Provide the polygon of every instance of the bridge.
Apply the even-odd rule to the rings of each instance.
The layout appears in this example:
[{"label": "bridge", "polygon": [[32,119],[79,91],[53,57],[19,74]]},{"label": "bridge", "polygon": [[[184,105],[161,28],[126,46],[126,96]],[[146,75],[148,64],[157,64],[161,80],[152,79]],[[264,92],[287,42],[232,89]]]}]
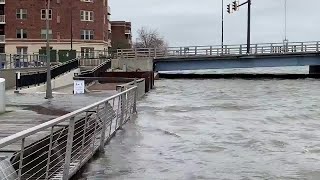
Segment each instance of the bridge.
[{"label": "bridge", "polygon": [[320,41],[314,41],[312,42],[301,42],[279,43],[272,43],[254,44],[250,45],[250,53],[247,53],[247,45],[243,44],[235,45],[213,46],[198,46],[176,47],[172,47],[160,49],[147,48],[137,49],[124,49],[118,50],[117,54],[118,58],[123,58],[130,59],[134,58],[138,59],[143,58],[153,58],[154,71],[172,71],[189,70],[212,69],[243,68],[266,67],[302,66],[310,66],[310,73],[320,73],[320,56],[319,49]]}]

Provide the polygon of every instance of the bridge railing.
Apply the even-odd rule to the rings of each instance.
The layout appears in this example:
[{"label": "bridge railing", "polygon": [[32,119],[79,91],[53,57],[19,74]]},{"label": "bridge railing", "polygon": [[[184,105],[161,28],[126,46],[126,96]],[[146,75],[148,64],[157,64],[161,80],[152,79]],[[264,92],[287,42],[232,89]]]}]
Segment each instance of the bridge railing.
[{"label": "bridge railing", "polygon": [[[119,49],[117,52],[117,57],[120,58],[156,58],[181,57],[204,56],[216,56],[239,55],[246,55],[247,53],[247,44],[241,44],[239,45],[224,45],[223,47],[218,45],[214,46],[197,46],[175,47],[171,47],[160,49],[149,48],[127,49]],[[271,54],[306,53],[319,52],[319,41],[312,42],[300,42],[278,43],[272,43],[250,44],[250,52],[248,55],[263,54]]]},{"label": "bridge railing", "polygon": [[6,152],[15,150],[10,157],[0,157],[0,179],[20,180],[35,179],[61,179],[66,180],[73,176],[99,149],[103,150],[105,145],[126,122],[132,119],[132,115],[136,112],[137,91],[137,87],[135,86],[118,94],[78,110],[31,128],[0,140],[0,152]]}]

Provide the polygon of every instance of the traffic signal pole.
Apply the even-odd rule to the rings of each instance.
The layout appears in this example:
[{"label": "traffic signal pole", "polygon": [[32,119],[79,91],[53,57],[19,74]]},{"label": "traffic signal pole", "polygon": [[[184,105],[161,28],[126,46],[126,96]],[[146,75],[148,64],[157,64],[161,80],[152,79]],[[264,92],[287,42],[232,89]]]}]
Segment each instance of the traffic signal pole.
[{"label": "traffic signal pole", "polygon": [[[247,52],[245,53],[250,54],[251,44],[251,0],[248,0],[248,1],[241,4],[240,3],[239,5],[237,0],[232,3],[232,6],[233,11],[237,11],[239,7],[244,6],[242,5],[248,4],[248,12],[247,33]],[[227,11],[230,15],[231,11],[230,6],[231,6],[229,3],[227,6]]]},{"label": "traffic signal pole", "polygon": [[251,0],[248,0],[248,15],[247,30],[247,54],[251,53],[250,52],[251,46],[250,48],[251,42]]}]

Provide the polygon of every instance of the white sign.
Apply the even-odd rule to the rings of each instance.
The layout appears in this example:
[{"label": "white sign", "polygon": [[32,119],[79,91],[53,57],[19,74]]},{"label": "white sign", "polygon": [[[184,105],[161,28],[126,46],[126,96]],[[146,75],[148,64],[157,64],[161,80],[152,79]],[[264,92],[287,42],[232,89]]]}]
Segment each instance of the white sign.
[{"label": "white sign", "polygon": [[84,94],[85,92],[85,84],[84,80],[74,80],[74,94]]}]

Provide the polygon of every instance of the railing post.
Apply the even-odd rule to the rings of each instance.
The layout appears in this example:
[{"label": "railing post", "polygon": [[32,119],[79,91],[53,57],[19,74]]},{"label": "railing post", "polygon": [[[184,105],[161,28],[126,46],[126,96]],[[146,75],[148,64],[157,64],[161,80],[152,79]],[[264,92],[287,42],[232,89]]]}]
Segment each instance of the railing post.
[{"label": "railing post", "polygon": [[122,92],[124,92],[124,86],[123,88],[122,86],[121,91],[123,94],[121,96],[121,102],[118,103],[121,103],[121,113],[120,117],[119,128],[122,129],[122,127],[124,120],[125,103],[125,98],[126,94]]},{"label": "railing post", "polygon": [[179,55],[182,56],[182,47],[180,47]]},{"label": "railing post", "polygon": [[63,172],[63,180],[68,180],[69,178],[69,174],[71,158],[72,151],[73,139],[74,133],[75,121],[75,117],[71,117],[70,121],[69,122],[68,134],[67,138],[66,153],[65,158],[65,162]]},{"label": "railing post", "polygon": [[136,88],[134,90],[134,100],[133,109],[133,113],[137,113],[137,104],[138,90],[138,85],[136,79],[134,81],[134,85]]},{"label": "railing post", "polygon": [[241,56],[242,52],[243,47],[244,46],[240,45],[239,52],[239,53]]},{"label": "railing post", "polygon": [[148,48],[149,58],[151,58],[151,48]]},{"label": "railing post", "polygon": [[273,53],[273,44],[271,42],[270,47],[270,53]]},{"label": "railing post", "polygon": [[107,106],[109,102],[108,101],[104,103],[104,106],[106,107],[104,107],[106,115],[107,116],[102,119],[103,120],[102,125],[101,135],[100,144],[100,151],[103,152],[104,152],[105,139],[106,125],[106,121],[108,118],[108,110]]},{"label": "railing post", "polygon": [[316,52],[320,51],[319,50],[319,42],[317,40],[316,47]]},{"label": "railing post", "polygon": [[304,43],[302,41],[301,46],[301,52],[304,52],[304,48],[302,47],[304,47]]},{"label": "railing post", "polygon": [[210,55],[212,55],[212,46],[210,46]]},{"label": "railing post", "polygon": [[154,58],[157,58],[157,51],[155,47],[154,50]]},{"label": "railing post", "polygon": [[48,156],[46,168],[46,173],[45,180],[48,180],[49,174],[50,164],[51,154],[52,148],[53,134],[54,126],[51,127],[50,142],[49,142],[50,144],[49,145]]},{"label": "railing post", "polygon": [[23,157],[24,153],[24,149],[25,139],[24,137],[21,142],[21,147],[20,154],[19,165],[18,176],[18,180],[21,180],[22,179],[21,175],[22,176],[23,160],[24,156]]},{"label": "railing post", "polygon": [[135,58],[139,57],[138,56],[137,49],[135,47],[134,52]]},{"label": "railing post", "polygon": [[197,46],[195,46],[195,57],[197,54]]},{"label": "railing post", "polygon": [[259,53],[258,52],[258,44],[256,44],[255,47],[255,54]]}]

